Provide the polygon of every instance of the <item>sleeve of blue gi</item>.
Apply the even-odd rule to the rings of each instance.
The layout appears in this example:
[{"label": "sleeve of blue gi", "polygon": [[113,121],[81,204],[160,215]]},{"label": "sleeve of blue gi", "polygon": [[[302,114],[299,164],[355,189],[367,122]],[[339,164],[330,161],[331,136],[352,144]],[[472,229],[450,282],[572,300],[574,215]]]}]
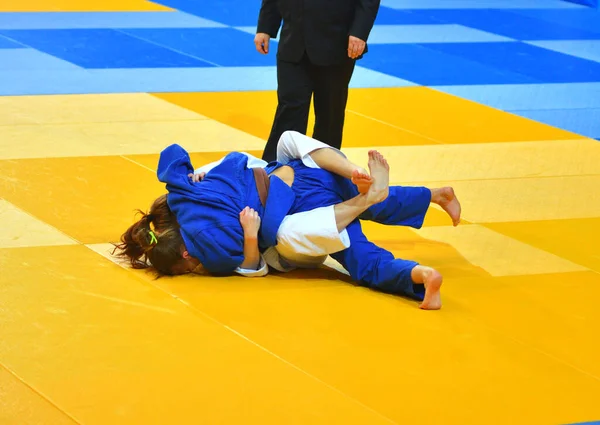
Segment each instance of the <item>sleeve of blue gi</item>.
[{"label": "sleeve of blue gi", "polygon": [[222,275],[234,273],[244,260],[243,249],[243,235],[240,239],[240,233],[232,226],[226,226],[222,227],[211,227],[200,230],[193,239],[194,250],[199,259],[206,270],[213,274]]},{"label": "sleeve of blue gi", "polygon": [[157,169],[157,176],[160,181],[172,186],[182,188],[187,188],[193,184],[187,175],[194,172],[188,152],[180,146],[176,144],[172,144],[166,148],[161,153]]}]

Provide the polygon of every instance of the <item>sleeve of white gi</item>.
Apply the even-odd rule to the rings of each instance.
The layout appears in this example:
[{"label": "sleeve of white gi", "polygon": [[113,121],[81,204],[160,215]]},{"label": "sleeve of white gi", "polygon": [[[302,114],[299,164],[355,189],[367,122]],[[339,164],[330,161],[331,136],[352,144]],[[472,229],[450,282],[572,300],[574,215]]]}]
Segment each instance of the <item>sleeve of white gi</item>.
[{"label": "sleeve of white gi", "polygon": [[[247,163],[248,168],[265,168],[268,164],[267,162],[261,159],[255,157],[245,152],[240,152],[248,157],[248,165]],[[194,174],[207,173],[215,167],[219,165],[223,160],[223,158],[219,160],[211,163],[210,163],[198,168],[194,172]]]},{"label": "sleeve of white gi", "polygon": [[248,269],[244,269],[239,267],[235,270],[236,273],[246,277],[262,277],[267,275],[269,271],[269,268],[265,260],[261,254],[259,269],[257,270]]},{"label": "sleeve of white gi", "polygon": [[310,153],[323,148],[332,149],[342,156],[346,157],[341,151],[315,139],[314,139],[295,131],[285,131],[281,136],[278,143],[277,154],[277,161],[285,165],[286,164],[295,159],[301,159],[306,166],[310,168],[320,168],[315,162],[310,155]]}]

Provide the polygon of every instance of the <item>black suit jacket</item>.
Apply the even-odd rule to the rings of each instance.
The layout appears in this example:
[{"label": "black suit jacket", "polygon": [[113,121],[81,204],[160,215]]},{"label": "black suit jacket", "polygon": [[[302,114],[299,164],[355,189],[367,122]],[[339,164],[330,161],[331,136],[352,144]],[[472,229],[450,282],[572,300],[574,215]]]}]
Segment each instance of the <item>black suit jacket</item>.
[{"label": "black suit jacket", "polygon": [[352,35],[366,42],[371,31],[380,6],[380,0],[262,0],[257,29],[257,33],[268,33],[272,38],[276,38],[283,20],[278,50],[278,59],[298,63],[306,52],[312,63],[323,66],[336,65],[348,59],[348,38]]}]

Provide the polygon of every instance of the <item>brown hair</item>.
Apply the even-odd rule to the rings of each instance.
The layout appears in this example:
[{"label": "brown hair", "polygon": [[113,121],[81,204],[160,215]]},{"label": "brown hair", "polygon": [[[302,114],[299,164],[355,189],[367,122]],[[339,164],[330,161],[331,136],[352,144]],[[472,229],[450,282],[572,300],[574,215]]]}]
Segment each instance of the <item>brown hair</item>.
[{"label": "brown hair", "polygon": [[161,275],[171,275],[176,274],[174,270],[177,265],[183,261],[182,249],[185,245],[175,216],[170,209],[167,202],[167,195],[163,195],[155,200],[150,209],[149,213],[145,213],[140,210],[136,211],[143,216],[137,222],[130,226],[121,237],[121,244],[114,244],[113,256],[118,249],[117,256],[129,259],[132,268],[141,269],[152,267]]}]

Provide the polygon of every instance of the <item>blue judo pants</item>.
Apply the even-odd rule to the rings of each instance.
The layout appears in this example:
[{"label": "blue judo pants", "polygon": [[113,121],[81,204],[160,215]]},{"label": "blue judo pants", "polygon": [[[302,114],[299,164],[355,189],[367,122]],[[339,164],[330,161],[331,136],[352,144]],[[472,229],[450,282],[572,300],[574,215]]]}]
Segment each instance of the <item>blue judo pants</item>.
[{"label": "blue judo pants", "polygon": [[[369,241],[362,231],[360,220],[368,220],[388,225],[408,226],[415,228],[421,228],[431,201],[431,191],[424,187],[411,187],[391,186],[388,199],[370,208],[346,228],[352,245],[348,248],[332,255],[349,273],[353,280],[360,285],[388,293],[402,295],[418,300],[423,300],[424,290],[423,284],[415,284],[411,277],[411,270],[419,264],[413,261],[394,258],[393,254]],[[349,180],[333,174],[325,170],[306,167],[299,159],[288,164],[296,171],[292,188],[297,195],[291,213],[297,213],[340,203],[359,195],[356,186]]]}]

